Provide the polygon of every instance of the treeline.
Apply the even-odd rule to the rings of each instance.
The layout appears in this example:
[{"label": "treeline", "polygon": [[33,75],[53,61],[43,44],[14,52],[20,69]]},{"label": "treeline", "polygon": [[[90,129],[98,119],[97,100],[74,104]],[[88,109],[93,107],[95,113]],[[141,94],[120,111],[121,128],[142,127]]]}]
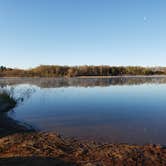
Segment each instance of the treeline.
[{"label": "treeline", "polygon": [[29,69],[28,70],[18,69],[7,68],[3,66],[0,67],[0,77],[70,77],[89,76],[113,76],[132,75],[165,75],[166,73],[166,67],[149,68],[136,66],[123,67],[107,66],[101,65],[103,66],[87,66],[89,65],[81,66],[64,66],[46,65],[42,65],[35,68]]}]

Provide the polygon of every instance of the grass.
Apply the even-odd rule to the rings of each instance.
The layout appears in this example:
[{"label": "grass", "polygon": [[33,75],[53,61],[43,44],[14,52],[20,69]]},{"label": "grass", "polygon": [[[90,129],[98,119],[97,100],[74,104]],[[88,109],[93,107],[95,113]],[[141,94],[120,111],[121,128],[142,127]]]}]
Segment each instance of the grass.
[{"label": "grass", "polygon": [[15,99],[13,99],[15,98],[11,96],[8,92],[4,91],[2,92],[0,92],[0,111],[6,112],[7,111],[8,111],[16,106],[17,103]]}]

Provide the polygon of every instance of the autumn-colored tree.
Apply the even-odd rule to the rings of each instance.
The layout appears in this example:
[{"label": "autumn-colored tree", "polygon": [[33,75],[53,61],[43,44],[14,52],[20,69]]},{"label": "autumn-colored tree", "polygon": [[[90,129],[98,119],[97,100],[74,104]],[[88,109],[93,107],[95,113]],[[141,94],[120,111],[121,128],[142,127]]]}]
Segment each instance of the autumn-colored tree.
[{"label": "autumn-colored tree", "polygon": [[134,67],[132,66],[125,67],[121,66],[118,67],[114,66],[103,66],[105,65],[99,66],[90,66],[86,65],[82,66],[67,66],[47,65],[42,65],[35,68],[29,69],[30,70],[15,69],[7,68],[3,66],[0,66],[0,77],[11,77],[15,76],[20,77],[69,77],[88,76],[113,76],[132,75],[147,75],[162,74],[166,74],[166,67],[150,68],[135,66]]}]

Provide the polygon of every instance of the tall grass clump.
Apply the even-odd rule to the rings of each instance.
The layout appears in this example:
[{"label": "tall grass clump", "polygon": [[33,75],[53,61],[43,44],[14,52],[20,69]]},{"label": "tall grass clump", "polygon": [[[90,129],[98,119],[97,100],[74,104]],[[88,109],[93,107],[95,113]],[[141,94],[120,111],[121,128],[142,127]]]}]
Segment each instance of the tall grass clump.
[{"label": "tall grass clump", "polygon": [[8,111],[16,106],[17,102],[15,98],[10,94],[10,91],[5,90],[1,90],[0,93],[0,111],[3,112]]}]

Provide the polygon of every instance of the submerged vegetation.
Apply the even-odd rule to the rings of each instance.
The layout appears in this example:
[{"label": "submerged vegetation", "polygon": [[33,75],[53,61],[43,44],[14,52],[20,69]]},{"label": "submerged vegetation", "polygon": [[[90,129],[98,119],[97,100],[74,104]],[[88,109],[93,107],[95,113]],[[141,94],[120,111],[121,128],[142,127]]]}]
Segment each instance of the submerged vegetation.
[{"label": "submerged vegetation", "polygon": [[9,68],[2,66],[0,68],[0,77],[70,77],[89,76],[112,76],[131,75],[166,75],[166,67],[149,67],[129,66],[128,67],[118,66],[120,67],[101,65],[103,66],[87,66],[89,65],[81,66],[66,66],[46,65],[42,65],[35,68],[30,69],[26,70],[20,69],[15,69]]}]

